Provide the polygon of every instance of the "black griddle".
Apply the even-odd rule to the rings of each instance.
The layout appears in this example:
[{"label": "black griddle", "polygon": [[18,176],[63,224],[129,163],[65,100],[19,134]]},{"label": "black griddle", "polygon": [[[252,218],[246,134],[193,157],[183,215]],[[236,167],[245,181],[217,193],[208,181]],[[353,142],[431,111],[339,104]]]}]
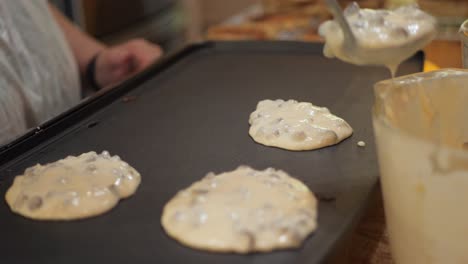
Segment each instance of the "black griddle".
[{"label": "black griddle", "polygon": [[[103,92],[42,126],[31,131],[20,139],[2,149],[0,155],[0,194],[2,200],[15,175],[21,174],[27,166],[55,161],[68,155],[77,155],[91,150],[98,151],[107,150],[120,156],[142,173],[142,183],[134,196],[122,202],[109,213],[89,219],[69,222],[45,222],[33,221],[11,213],[5,201],[0,201],[0,260],[1,264],[40,263],[52,264],[59,263],[77,264],[90,263],[198,263],[235,264],[324,263],[334,254],[359,219],[377,187],[378,171],[371,121],[374,82],[391,77],[387,69],[376,67],[358,67],[324,58],[320,44],[285,42],[235,42],[195,44],[153,66],[145,72],[109,91]],[[300,249],[263,254],[240,255],[207,253],[184,247],[168,237],[160,226],[160,218],[163,206],[176,192],[202,177],[209,171],[220,172],[235,169],[240,163],[263,169],[270,166],[284,170],[306,183],[319,197],[319,228]],[[293,152],[256,144],[248,135],[248,118],[260,99],[294,99],[328,107],[331,111],[349,122],[354,129],[354,135],[340,144],[314,151]],[[422,71],[423,55],[419,53],[400,67],[400,74],[407,74]],[[356,147],[356,142],[362,140],[368,144],[365,148]]]}]

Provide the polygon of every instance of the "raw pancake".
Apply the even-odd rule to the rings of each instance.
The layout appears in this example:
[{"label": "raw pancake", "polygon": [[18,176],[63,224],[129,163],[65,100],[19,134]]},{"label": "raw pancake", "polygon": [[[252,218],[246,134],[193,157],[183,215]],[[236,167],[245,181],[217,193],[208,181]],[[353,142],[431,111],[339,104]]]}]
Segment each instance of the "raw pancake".
[{"label": "raw pancake", "polygon": [[164,228],[168,235],[181,243],[192,248],[218,252],[234,252],[238,253],[259,252],[268,252],[273,250],[298,247],[310,233],[316,229],[317,207],[317,202],[312,192],[301,182],[291,177],[283,171],[270,168],[263,171],[257,171],[247,166],[241,166],[235,170],[217,175],[209,173],[201,180],[194,183],[186,189],[181,191],[167,203],[164,209],[161,221]]},{"label": "raw pancake", "polygon": [[[330,58],[336,57],[346,62],[358,65],[383,65],[390,69],[393,75],[399,64],[429,43],[435,37],[437,24],[435,19],[430,15],[419,9],[417,5],[413,5],[403,6],[394,10],[372,9],[361,9],[355,2],[346,8],[344,14],[352,30],[361,49],[366,51],[359,55],[350,53],[345,47],[343,31],[336,20],[330,20],[320,25],[319,32],[321,36],[325,38],[324,55]],[[384,48],[392,52],[387,52],[380,50]],[[375,52],[376,48],[380,52]]]},{"label": "raw pancake", "polygon": [[100,154],[93,152],[86,153],[76,157],[72,156],[46,165],[36,165],[25,170],[24,174],[16,177],[13,184],[6,194],[6,200],[12,211],[29,218],[40,220],[68,220],[84,218],[102,214],[115,206],[120,199],[131,196],[136,190],[140,182],[140,174],[117,156],[110,156],[109,152],[105,151]]},{"label": "raw pancake", "polygon": [[311,150],[337,144],[351,135],[353,131],[350,125],[342,119],[330,113],[328,109],[324,107],[319,107],[307,102],[298,102],[294,100],[290,100],[286,101],[280,99],[276,100],[265,100],[261,101],[257,104],[257,108],[250,116],[249,122],[250,126],[249,135],[257,142],[264,145],[277,147],[290,150]]}]

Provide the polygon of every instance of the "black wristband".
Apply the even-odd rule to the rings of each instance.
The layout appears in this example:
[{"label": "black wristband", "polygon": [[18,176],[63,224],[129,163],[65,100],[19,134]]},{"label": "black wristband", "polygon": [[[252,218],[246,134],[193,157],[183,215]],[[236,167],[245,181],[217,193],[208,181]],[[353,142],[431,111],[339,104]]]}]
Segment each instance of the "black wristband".
[{"label": "black wristband", "polygon": [[91,60],[88,64],[86,68],[85,75],[85,79],[89,85],[93,90],[97,91],[101,89],[100,85],[97,83],[96,78],[96,65],[97,59],[100,53],[97,53],[97,54],[93,56]]}]

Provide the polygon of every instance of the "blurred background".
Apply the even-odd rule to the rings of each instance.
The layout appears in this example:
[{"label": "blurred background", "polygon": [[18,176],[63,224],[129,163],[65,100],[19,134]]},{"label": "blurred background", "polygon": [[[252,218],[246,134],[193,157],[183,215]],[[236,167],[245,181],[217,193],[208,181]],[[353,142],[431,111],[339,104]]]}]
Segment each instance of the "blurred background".
[{"label": "blurred background", "polygon": [[[130,38],[141,37],[160,44],[167,52],[190,42],[201,41],[205,39],[218,40],[239,40],[322,41],[317,34],[317,29],[320,23],[331,18],[322,0],[238,0],[232,1],[210,0],[50,0],[56,5],[72,20],[90,34],[109,44],[120,42]],[[437,63],[441,67],[461,67],[460,49],[457,34],[458,27],[468,15],[468,0],[356,0],[361,7],[372,8],[394,8],[400,5],[415,3],[419,4],[421,8],[437,17],[440,28],[438,38],[425,50],[429,59]],[[353,1],[340,0],[343,7]]]}]

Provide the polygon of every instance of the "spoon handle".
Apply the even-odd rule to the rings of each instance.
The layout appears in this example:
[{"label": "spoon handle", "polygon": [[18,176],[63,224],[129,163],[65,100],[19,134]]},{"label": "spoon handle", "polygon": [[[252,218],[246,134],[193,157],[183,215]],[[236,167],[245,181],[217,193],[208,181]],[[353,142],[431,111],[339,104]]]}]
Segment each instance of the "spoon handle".
[{"label": "spoon handle", "polygon": [[346,43],[349,43],[354,49],[356,44],[356,40],[354,35],[348,22],[344,16],[341,8],[336,0],[326,0],[326,3],[332,13],[342,29],[344,36],[347,41]]}]

